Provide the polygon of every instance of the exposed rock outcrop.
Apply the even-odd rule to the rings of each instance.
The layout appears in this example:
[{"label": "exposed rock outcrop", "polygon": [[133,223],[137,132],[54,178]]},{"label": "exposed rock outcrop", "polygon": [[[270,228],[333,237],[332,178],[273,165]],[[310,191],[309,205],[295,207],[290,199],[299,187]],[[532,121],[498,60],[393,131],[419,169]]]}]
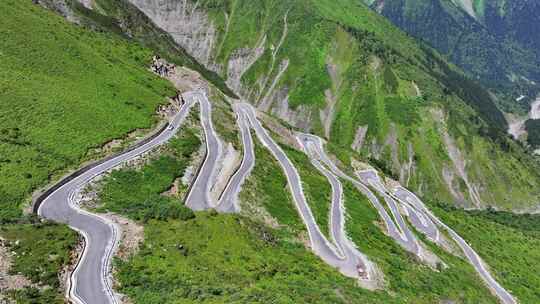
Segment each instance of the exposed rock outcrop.
[{"label": "exposed rock outcrop", "polygon": [[361,151],[362,148],[365,140],[368,129],[368,125],[364,125],[366,126],[359,126],[356,132],[355,137],[351,146],[352,149],[358,152]]},{"label": "exposed rock outcrop", "polygon": [[229,87],[235,91],[241,93],[243,89],[241,83],[241,79],[245,72],[247,72],[252,65],[264,54],[266,41],[266,35],[263,35],[259,40],[256,45],[253,49],[247,48],[243,48],[238,50],[234,52],[229,60],[228,64],[227,75],[227,80],[226,82]]},{"label": "exposed rock outcrop", "polygon": [[220,167],[215,171],[219,173],[216,175],[216,179],[212,186],[210,194],[212,200],[216,202],[219,200],[219,197],[227,185],[228,182],[231,177],[240,164],[242,159],[241,153],[235,150],[232,144],[228,143],[225,150],[222,155],[221,159],[218,163]]},{"label": "exposed rock outcrop", "polygon": [[[436,120],[442,123],[439,126],[439,133],[440,133],[452,165],[454,173],[464,182],[469,194],[470,202],[476,207],[480,207],[484,205],[479,193],[478,188],[470,179],[467,170],[467,160],[462,153],[448,132],[446,126],[444,114],[441,110],[433,109],[432,114]],[[444,181],[453,181],[450,177],[450,173],[446,172],[447,177]],[[454,193],[460,191],[454,187],[454,191],[450,190]],[[454,197],[459,200],[462,195],[458,195]],[[446,174],[443,171],[443,176]]]},{"label": "exposed rock outcrop", "polygon": [[128,0],[149,17],[155,24],[171,35],[176,42],[198,61],[212,71],[221,72],[221,67],[215,64],[212,57],[217,35],[216,28],[205,12],[197,7],[197,3],[187,0],[167,0],[163,1],[149,0]]}]

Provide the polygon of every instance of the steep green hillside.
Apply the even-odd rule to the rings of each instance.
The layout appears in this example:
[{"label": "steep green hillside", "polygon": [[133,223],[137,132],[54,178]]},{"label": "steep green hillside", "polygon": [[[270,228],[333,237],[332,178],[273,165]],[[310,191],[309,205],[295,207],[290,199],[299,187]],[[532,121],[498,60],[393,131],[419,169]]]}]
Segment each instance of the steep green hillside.
[{"label": "steep green hillside", "polygon": [[94,149],[115,138],[121,138],[131,131],[141,128],[151,128],[156,122],[154,115],[157,106],[165,101],[164,97],[174,92],[169,84],[152,75],[146,68],[152,55],[150,51],[124,41],[112,35],[87,31],[70,24],[59,16],[33,4],[31,0],[18,1],[8,0],[0,2],[0,117],[0,205],[0,222],[13,221],[21,215],[20,205],[28,201],[30,193],[71,168],[77,167],[86,160],[96,157]]},{"label": "steep green hillside", "polygon": [[[120,290],[136,303],[206,303],[431,303],[453,299],[459,303],[495,303],[493,297],[477,278],[473,270],[465,261],[438,250],[437,252],[450,267],[440,271],[435,271],[420,263],[406,253],[377,227],[377,214],[368,201],[348,184],[345,193],[350,218],[349,233],[361,249],[383,266],[387,285],[386,290],[373,292],[364,289],[325,264],[305,247],[305,229],[287,190],[286,180],[277,162],[263,146],[256,143],[256,165],[241,194],[243,212],[239,215],[223,215],[212,211],[197,213],[192,219],[151,219],[145,222],[145,240],[138,253],[126,261],[118,260],[116,264]],[[114,172],[105,180],[100,196],[108,208],[144,222],[129,209],[116,208],[124,205],[125,197],[130,197],[132,192],[137,192],[139,212],[154,210],[152,198],[162,190],[150,190],[156,188],[165,189],[174,179],[168,170],[153,170],[163,160],[157,159],[140,169],[127,168]],[[294,164],[302,168],[311,167],[308,159],[289,147],[287,152],[295,158]],[[153,183],[132,176],[147,176]],[[179,142],[189,143],[186,137],[181,136]],[[311,178],[305,183],[311,186],[316,178]],[[329,187],[324,179],[319,186]],[[115,195],[124,192],[124,196]]]},{"label": "steep green hillside", "polygon": [[[57,225],[52,223],[41,223],[36,217],[31,222],[4,225],[0,226],[0,237],[5,241],[4,245],[13,253],[10,274],[20,274],[27,278],[32,285],[28,284],[17,290],[3,289],[0,295],[0,301],[4,296],[13,298],[19,303],[50,304],[64,304],[64,290],[60,287],[64,283],[59,275],[67,264],[71,262],[72,256],[71,254],[78,241],[77,233],[66,226]],[[3,281],[7,279],[2,277]]]},{"label": "steep green hillside", "polygon": [[[534,29],[540,21],[539,13],[540,7],[538,1],[476,1],[430,0],[426,1],[406,0],[386,1],[364,1],[377,11],[388,18],[396,25],[412,35],[427,42],[460,66],[498,93],[501,99],[499,105],[507,111],[527,112],[529,104],[540,88],[537,84],[540,79],[540,37]],[[514,100],[522,94],[529,97],[518,102]]]},{"label": "steep green hillside", "polygon": [[540,298],[540,273],[530,270],[535,268],[540,255],[538,248],[540,244],[540,215],[517,215],[505,212],[497,212],[493,210],[468,212],[450,207],[446,205],[439,205],[434,211],[448,224],[452,227],[471,244],[490,266],[496,278],[506,287],[523,303],[537,303]]},{"label": "steep green hillside", "polygon": [[[524,150],[506,137],[507,123],[490,94],[477,83],[469,79],[456,67],[449,64],[433,50],[420,44],[362,4],[351,0],[296,0],[292,1],[270,0],[255,2],[244,0],[163,1],[159,6],[150,1],[128,0],[142,11],[197,60],[223,77],[230,88],[263,110],[271,113],[297,127],[325,136],[337,147],[378,165],[423,196],[436,196],[463,206],[474,207],[490,205],[506,208],[522,208],[539,203],[540,181],[538,165]],[[103,11],[109,0],[96,0],[96,12]]]}]

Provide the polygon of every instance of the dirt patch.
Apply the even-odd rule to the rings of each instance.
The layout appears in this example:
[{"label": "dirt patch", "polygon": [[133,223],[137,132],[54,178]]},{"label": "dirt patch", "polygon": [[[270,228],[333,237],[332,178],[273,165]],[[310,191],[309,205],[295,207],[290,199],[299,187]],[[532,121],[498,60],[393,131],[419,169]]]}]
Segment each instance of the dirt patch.
[{"label": "dirt patch", "polygon": [[302,148],[298,142],[296,137],[294,134],[293,130],[283,126],[282,124],[277,121],[272,117],[262,112],[258,112],[258,117],[262,122],[265,127],[272,132],[278,135],[281,142],[285,144],[293,147],[298,150],[302,150]]},{"label": "dirt patch", "polygon": [[89,9],[93,9],[94,4],[94,0],[77,0],[87,8]]},{"label": "dirt patch", "polygon": [[134,221],[116,214],[110,213],[105,214],[101,214],[101,216],[106,218],[116,224],[120,231],[120,238],[118,248],[115,254],[119,258],[124,261],[126,261],[132,256],[137,253],[140,245],[144,239],[144,227],[138,224]]},{"label": "dirt patch", "polygon": [[173,83],[176,88],[182,92],[191,91],[203,87],[207,87],[208,85],[207,83],[198,72],[182,67],[175,66],[166,78]]},{"label": "dirt patch", "polygon": [[170,188],[166,191],[160,194],[163,196],[169,197],[176,198],[178,197],[180,190],[180,184],[181,180],[180,178],[176,178]]},{"label": "dirt patch", "polygon": [[478,208],[484,205],[484,204],[480,195],[479,187],[470,180],[468,174],[468,162],[464,154],[460,149],[454,138],[452,138],[448,131],[445,113],[440,109],[433,108],[431,113],[435,121],[439,121],[438,130],[441,136],[455,173],[464,183],[468,191],[470,202],[474,207]]},{"label": "dirt patch", "polygon": [[22,275],[18,274],[11,274],[9,273],[12,263],[12,258],[14,253],[9,251],[7,241],[0,237],[0,303],[16,303],[7,297],[7,291],[12,290],[20,290],[26,287],[35,286],[27,278]]},{"label": "dirt patch", "polygon": [[226,148],[219,163],[219,167],[217,171],[216,180],[212,187],[210,194],[211,198],[215,201],[218,201],[220,195],[227,185],[229,180],[235,172],[240,165],[242,160],[241,152],[236,151],[230,142],[226,147]]},{"label": "dirt patch", "polygon": [[368,125],[364,125],[366,126],[359,126],[356,132],[354,140],[351,146],[352,149],[358,152],[360,152],[363,146],[366,136],[368,129]]},{"label": "dirt patch", "polygon": [[357,160],[357,159],[352,158],[351,161],[351,165],[354,171],[370,170],[374,170],[374,168],[370,165],[367,163],[362,162]]},{"label": "dirt patch", "polygon": [[[334,119],[335,113],[335,106],[337,102],[337,98],[329,88],[325,92],[326,108],[319,110],[319,116],[324,128],[325,138],[329,139],[331,130],[332,123]],[[328,72],[331,74],[333,73]]]}]

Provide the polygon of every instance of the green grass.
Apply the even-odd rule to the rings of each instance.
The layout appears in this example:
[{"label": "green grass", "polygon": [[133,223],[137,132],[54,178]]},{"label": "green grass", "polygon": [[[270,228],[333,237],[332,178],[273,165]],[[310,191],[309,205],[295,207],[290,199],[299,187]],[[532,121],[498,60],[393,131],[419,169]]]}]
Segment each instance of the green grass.
[{"label": "green grass", "polygon": [[305,154],[292,148],[282,145],[282,148],[298,171],[299,174],[302,181],[302,186],[309,206],[312,212],[316,222],[322,233],[329,238],[330,232],[330,227],[329,220],[332,201],[332,191],[331,186],[325,176],[320,173],[311,163]]},{"label": "green grass", "polygon": [[20,273],[37,285],[41,287],[47,286],[50,288],[40,289],[29,287],[15,291],[9,291],[12,297],[17,300],[17,303],[63,303],[64,296],[59,288],[60,286],[59,274],[63,267],[67,265],[70,261],[70,253],[77,243],[78,238],[77,234],[66,226],[50,223],[42,223],[36,222],[32,224],[14,224],[1,226],[0,231],[0,236],[6,240],[8,245],[8,250],[15,252],[12,262],[10,272],[14,274]]},{"label": "green grass", "polygon": [[164,97],[174,93],[171,85],[148,72],[146,68],[152,55],[150,51],[108,34],[89,31],[71,24],[53,13],[33,4],[31,0],[7,0],[0,3],[0,66],[0,124],[0,222],[10,221],[20,216],[19,206],[28,199],[30,193],[67,170],[78,166],[93,156],[89,151],[112,139],[120,138],[132,130],[151,127],[157,122],[154,113],[157,106],[165,101]]},{"label": "green grass", "polygon": [[[290,238],[290,233],[286,228],[272,229],[257,221],[240,215],[225,215],[212,212],[199,212],[194,219],[161,221],[151,220],[145,224],[145,240],[139,252],[127,261],[117,260],[115,264],[121,292],[129,296],[134,303],[335,303],[434,303],[445,300],[454,300],[458,303],[496,303],[467,263],[433,248],[451,267],[439,273],[419,264],[413,257],[407,254],[373,224],[377,217],[372,208],[367,206],[365,200],[347,185],[346,196],[349,201],[347,208],[353,220],[349,219],[349,231],[362,250],[368,253],[384,269],[389,287],[388,291],[371,292],[357,286],[353,280],[344,277],[306,249],[302,243]],[[255,176],[260,183],[267,181],[266,176]]]},{"label": "green grass", "polygon": [[292,243],[280,236],[280,230],[273,230],[242,216],[232,215],[220,215],[209,213],[198,213],[195,219],[188,221],[151,222],[145,226],[145,241],[139,253],[127,262],[117,262],[118,277],[122,285],[121,292],[126,294],[136,303],[285,303],[367,303],[399,303],[380,293],[370,293],[357,286],[353,280],[345,278],[306,250],[301,243]]},{"label": "green grass", "polygon": [[284,225],[297,232],[305,230],[303,223],[299,217],[289,190],[287,180],[279,164],[266,148],[265,148],[257,141],[255,141],[255,165],[251,174],[246,181],[240,193],[240,199],[247,204],[264,207],[272,217],[276,219],[280,225]]},{"label": "green grass", "polygon": [[226,142],[231,143],[236,150],[238,151],[243,149],[240,140],[239,131],[236,122],[236,116],[232,109],[231,105],[227,101],[222,93],[213,88],[212,87],[210,99],[212,100],[212,120],[216,131],[220,137],[222,139]]},{"label": "green grass", "polygon": [[123,214],[137,221],[147,221],[151,219],[184,219],[192,217],[193,213],[187,208],[182,205],[180,199],[161,195],[170,188],[176,178],[181,177],[187,167],[192,156],[199,148],[201,144],[195,130],[184,126],[179,133],[167,146],[167,150],[157,158],[152,160],[141,169],[131,168],[114,171],[100,182],[104,185],[98,198],[101,205],[97,211],[108,211]]},{"label": "green grass", "polygon": [[346,228],[351,238],[363,253],[368,255],[383,271],[390,292],[394,293],[406,303],[438,303],[444,300],[450,300],[459,303],[495,303],[495,300],[476,274],[473,268],[464,260],[451,255],[428,243],[430,249],[442,259],[450,268],[437,272],[420,263],[412,254],[406,252],[380,230],[383,225],[378,215],[367,199],[349,182],[344,182],[344,188],[345,205],[348,214]]},{"label": "green grass", "polygon": [[540,299],[540,275],[537,270],[537,263],[540,258],[540,215],[518,215],[506,212],[497,212],[492,210],[482,211],[466,211],[450,207],[446,205],[438,204],[431,209],[447,224],[471,244],[475,250],[489,266],[496,279],[515,296],[522,303],[537,303]]}]

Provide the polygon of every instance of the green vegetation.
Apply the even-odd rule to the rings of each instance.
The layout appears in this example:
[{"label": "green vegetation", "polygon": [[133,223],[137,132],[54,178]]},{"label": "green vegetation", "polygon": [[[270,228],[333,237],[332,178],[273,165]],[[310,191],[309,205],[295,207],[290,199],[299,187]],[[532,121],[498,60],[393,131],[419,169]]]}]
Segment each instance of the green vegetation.
[{"label": "green vegetation", "polygon": [[302,181],[302,185],[306,199],[316,221],[322,233],[328,237],[330,234],[330,227],[329,220],[332,201],[332,191],[331,186],[325,176],[320,173],[310,162],[307,156],[303,153],[287,146],[281,145],[282,148],[298,171],[299,174]]},{"label": "green vegetation", "polygon": [[447,253],[431,243],[427,242],[428,248],[440,257],[449,267],[439,271],[435,271],[422,264],[412,255],[406,252],[390,238],[383,233],[380,228],[385,226],[380,220],[376,211],[365,197],[348,182],[344,182],[344,189],[345,204],[348,215],[346,226],[349,234],[360,250],[365,253],[380,267],[384,274],[390,291],[403,299],[407,299],[405,303],[437,303],[445,300],[456,301],[460,303],[492,303],[496,301],[477,276],[473,268],[464,260]]},{"label": "green vegetation", "polygon": [[441,219],[471,244],[471,245],[490,267],[491,271],[501,284],[511,291],[521,303],[536,303],[540,297],[540,274],[534,270],[540,257],[540,224],[540,215],[518,215],[506,212],[498,212],[493,210],[479,211],[466,211],[443,204],[437,204],[432,209]]},{"label": "green vegetation", "polygon": [[205,213],[197,213],[197,217],[189,221],[150,222],[145,227],[145,241],[139,253],[127,262],[117,262],[118,276],[122,286],[121,291],[129,296],[136,303],[152,304],[157,303],[353,303],[399,303],[381,293],[371,293],[357,286],[353,280],[344,277],[326,265],[318,258],[307,251],[302,243],[289,241],[286,237],[282,237],[281,230],[273,230],[242,216]]},{"label": "green vegetation", "polygon": [[0,227],[0,236],[5,239],[9,251],[15,252],[10,271],[13,274],[22,274],[33,283],[40,287],[50,287],[46,288],[25,287],[24,289],[15,291],[8,291],[15,300],[19,303],[34,303],[38,304],[59,303],[63,303],[64,295],[59,291],[60,284],[59,273],[70,261],[70,253],[77,243],[78,238],[77,234],[66,226],[49,223],[40,223],[36,218],[34,223],[28,224],[16,224],[4,225]]},{"label": "green vegetation", "polygon": [[130,41],[135,41],[148,48],[151,49],[162,57],[178,65],[183,66],[199,72],[202,76],[230,97],[237,97],[226,85],[222,78],[214,72],[209,70],[199,63],[180,46],[175,43],[172,37],[155,25],[147,16],[143,14],[128,0],[95,0],[95,5],[99,8],[94,10],[89,10],[77,0],[69,0],[67,2],[84,25],[105,31],[117,33],[121,37]]},{"label": "green vegetation", "polygon": [[528,135],[527,136],[527,142],[534,147],[539,147],[540,145],[540,120],[527,120],[525,126]]},{"label": "green vegetation", "polygon": [[194,129],[184,128],[179,131],[180,135],[176,137],[167,145],[167,149],[157,159],[153,159],[141,169],[123,169],[114,171],[102,181],[103,187],[99,195],[99,201],[102,205],[97,211],[108,211],[123,214],[135,220],[146,222],[151,219],[165,220],[170,219],[188,219],[194,216],[192,211],[181,204],[178,198],[173,197],[179,193],[175,193],[172,197],[161,195],[170,188],[174,181],[182,175],[187,167],[192,156],[199,148],[201,143]]},{"label": "green vegetation", "polygon": [[[348,221],[349,232],[353,238],[383,269],[390,288],[388,292],[371,292],[357,286],[354,280],[348,279],[326,265],[317,257],[308,251],[295,236],[299,230],[290,230],[283,222],[298,222],[298,216],[292,203],[285,197],[286,204],[280,204],[281,211],[274,208],[269,212],[283,225],[277,229],[272,229],[253,218],[248,218],[241,215],[221,215],[214,212],[198,212],[195,218],[188,220],[150,220],[145,225],[145,240],[139,252],[127,261],[116,261],[117,276],[120,282],[120,292],[126,294],[136,303],[226,303],[351,303],[432,303],[438,300],[453,300],[463,303],[491,303],[495,301],[467,263],[431,246],[450,268],[437,272],[420,264],[380,231],[374,223],[379,217],[362,195],[346,183],[347,209],[351,216]],[[257,165],[242,194],[244,206],[277,203],[278,193],[286,193],[286,180],[279,177],[280,170],[267,151],[257,145]],[[274,180],[283,181],[270,187],[262,186]]]},{"label": "green vegetation", "polygon": [[240,199],[244,202],[249,202],[249,206],[261,206],[281,225],[283,225],[294,231],[298,231],[305,230],[303,223],[299,217],[290,193],[287,180],[280,166],[273,156],[259,143],[255,141],[255,166],[251,174],[246,181],[240,193]]},{"label": "green vegetation", "polygon": [[84,161],[94,157],[89,151],[112,139],[121,138],[130,131],[141,128],[149,128],[157,122],[153,115],[158,104],[165,101],[164,97],[174,92],[170,84],[146,71],[146,67],[151,57],[151,52],[111,35],[88,31],[70,24],[62,18],[33,4],[31,0],[7,0],[0,3],[0,57],[0,116],[4,118],[0,122],[0,215],[0,222],[13,221],[21,215],[19,206],[28,199],[30,193],[70,169],[78,166]]},{"label": "green vegetation", "polygon": [[[505,110],[525,113],[528,108],[529,98],[516,103],[515,98],[524,93],[529,96],[535,96],[540,89],[537,81],[540,80],[539,55],[540,38],[531,34],[529,29],[538,21],[537,14],[532,13],[537,9],[536,4],[502,0],[489,1],[481,0],[472,0],[476,18],[471,18],[466,11],[453,4],[451,0],[429,0],[425,1],[405,0],[396,0],[385,4],[379,12],[391,20],[394,24],[410,34],[428,43],[485,85],[498,94],[498,105]],[[373,8],[379,7],[377,3],[367,0],[363,0]]]}]

